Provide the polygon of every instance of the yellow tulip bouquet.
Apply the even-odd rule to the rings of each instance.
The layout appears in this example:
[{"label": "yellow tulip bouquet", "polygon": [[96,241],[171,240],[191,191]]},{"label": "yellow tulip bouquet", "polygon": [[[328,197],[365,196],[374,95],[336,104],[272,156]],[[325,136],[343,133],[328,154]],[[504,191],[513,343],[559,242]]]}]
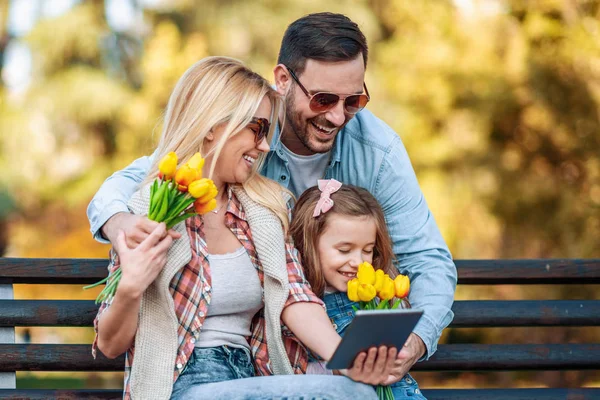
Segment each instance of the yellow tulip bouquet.
[{"label": "yellow tulip bouquet", "polygon": [[[358,307],[353,306],[354,310],[370,310],[397,309],[403,300],[407,297],[410,289],[410,282],[408,277],[404,275],[398,275],[394,280],[382,270],[375,270],[373,266],[367,262],[363,262],[358,266],[357,277],[349,281],[347,285],[347,294],[350,301],[358,302]],[[389,386],[378,385],[376,390],[380,400],[394,400],[392,390]]]},{"label": "yellow tulip bouquet", "polygon": [[[218,191],[212,179],[202,178],[202,168],[205,162],[200,153],[196,153],[183,165],[177,168],[178,160],[176,152],[171,152],[162,158],[158,166],[159,171],[158,178],[154,180],[150,188],[150,198],[148,214],[148,218],[153,221],[166,223],[167,230],[194,215],[208,213],[216,208],[216,197]],[[96,299],[96,304],[109,300],[114,296],[121,277],[121,268],[100,281],[85,287],[87,289],[106,283],[105,287]]]}]

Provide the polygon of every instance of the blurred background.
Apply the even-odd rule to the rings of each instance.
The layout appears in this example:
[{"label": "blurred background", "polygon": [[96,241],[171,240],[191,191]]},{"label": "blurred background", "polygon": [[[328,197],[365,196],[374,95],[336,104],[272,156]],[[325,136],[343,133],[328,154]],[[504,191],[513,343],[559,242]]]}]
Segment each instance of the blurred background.
[{"label": "blurred background", "polygon": [[[85,214],[87,204],[106,176],[152,150],[160,130],[160,117],[175,82],[192,63],[207,55],[225,55],[240,58],[270,80],[283,33],[290,22],[310,12],[329,11],[344,13],[360,25],[369,42],[371,52],[366,78],[372,97],[369,108],[401,134],[428,202],[455,258],[600,258],[600,0],[354,0],[340,0],[325,6],[318,0],[198,0],[0,0],[0,254],[16,257],[107,257],[108,246],[93,242]],[[415,373],[422,387],[600,386],[598,372]],[[600,330],[587,328],[510,329],[447,329],[441,342],[522,343],[597,342]],[[598,287],[468,287],[458,289],[456,299],[600,299]],[[18,373],[18,387],[120,387],[122,376],[115,373]],[[94,333],[88,328],[18,328],[18,341],[40,343],[91,343]],[[15,287],[15,298],[92,299],[99,293],[70,287],[21,285]]]}]

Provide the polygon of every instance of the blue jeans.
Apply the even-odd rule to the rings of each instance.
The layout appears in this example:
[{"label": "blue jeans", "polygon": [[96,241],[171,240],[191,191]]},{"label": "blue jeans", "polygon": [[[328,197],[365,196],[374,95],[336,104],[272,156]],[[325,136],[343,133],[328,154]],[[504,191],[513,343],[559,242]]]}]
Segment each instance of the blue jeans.
[{"label": "blue jeans", "polygon": [[226,346],[206,348],[195,348],[183,371],[175,382],[173,388],[171,400],[188,399],[187,395],[182,395],[185,391],[197,385],[202,385],[210,383],[253,377],[254,375],[254,368],[249,350],[245,349]]},{"label": "blue jeans", "polygon": [[172,393],[171,400],[203,399],[220,400],[268,400],[272,399],[283,400],[344,400],[353,398],[366,400],[370,399],[377,400],[376,394],[371,386],[355,382],[345,377],[337,376],[305,375],[282,375],[254,377],[254,370],[249,350],[224,346],[212,348],[196,348],[182,373],[174,384]]},{"label": "blue jeans", "polygon": [[[345,293],[338,292],[325,295],[323,299],[327,309],[327,313],[333,324],[335,330],[342,336],[355,315],[352,305],[359,305],[350,301]],[[419,388],[417,382],[407,373],[402,379],[391,386],[395,400],[426,400]]]},{"label": "blue jeans", "polygon": [[194,386],[181,394],[181,399],[198,400],[208,399],[213,400],[344,400],[352,399],[369,400],[377,400],[376,392],[371,386],[355,382],[343,376],[315,375],[275,375],[271,376],[263,376],[236,380],[235,382],[220,382]]}]

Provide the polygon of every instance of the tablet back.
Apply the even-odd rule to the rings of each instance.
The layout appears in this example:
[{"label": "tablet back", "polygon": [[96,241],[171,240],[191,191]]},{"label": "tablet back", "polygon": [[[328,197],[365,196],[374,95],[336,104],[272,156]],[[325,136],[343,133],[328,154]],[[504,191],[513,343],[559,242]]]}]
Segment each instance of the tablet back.
[{"label": "tablet back", "polygon": [[395,347],[400,351],[422,315],[424,311],[415,309],[399,309],[395,310],[358,310],[355,317],[346,330],[343,338],[331,359],[327,364],[328,369],[341,369],[350,368],[355,358],[359,352],[367,350],[371,347],[378,347],[382,345]]}]

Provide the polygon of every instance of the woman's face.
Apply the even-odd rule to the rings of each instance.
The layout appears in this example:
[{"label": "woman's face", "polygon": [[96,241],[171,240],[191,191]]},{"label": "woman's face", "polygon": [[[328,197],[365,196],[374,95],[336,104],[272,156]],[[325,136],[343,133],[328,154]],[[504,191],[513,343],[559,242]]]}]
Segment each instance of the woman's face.
[{"label": "woman's face", "polygon": [[318,254],[323,274],[328,286],[332,287],[341,292],[346,292],[348,280],[355,279],[359,263],[366,262],[372,263],[374,249],[376,242],[377,227],[374,219],[369,216],[350,216],[334,214],[328,217],[325,229],[318,240]]},{"label": "woman's face", "polygon": [[[251,176],[254,164],[261,153],[271,150],[265,137],[258,143],[255,142],[256,132],[248,126],[240,131],[231,135],[225,144],[221,152],[217,161],[212,179],[218,187],[228,183],[243,183]],[[254,116],[256,118],[264,118],[269,119],[271,115],[271,101],[265,96],[262,100]],[[206,152],[210,151],[219,141],[225,130],[227,124],[221,124],[213,129],[213,135],[214,139],[206,146]],[[210,166],[212,157],[208,157],[205,164],[205,168]]]}]

